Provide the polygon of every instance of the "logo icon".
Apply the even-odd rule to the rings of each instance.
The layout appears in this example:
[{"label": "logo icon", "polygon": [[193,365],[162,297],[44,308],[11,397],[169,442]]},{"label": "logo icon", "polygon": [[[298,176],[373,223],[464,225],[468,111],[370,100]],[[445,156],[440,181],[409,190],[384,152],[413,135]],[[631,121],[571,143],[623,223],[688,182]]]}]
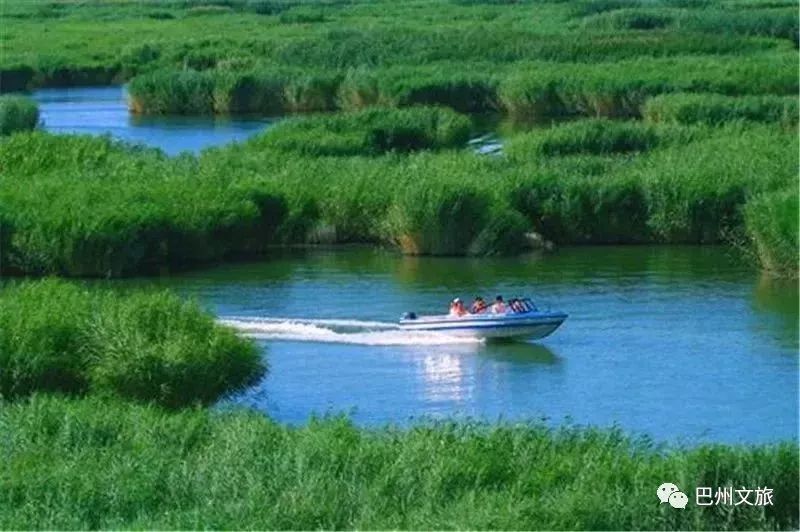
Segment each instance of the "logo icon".
[{"label": "logo icon", "polygon": [[681,492],[677,485],[670,483],[662,483],[657,490],[657,495],[661,503],[669,503],[674,508],[684,509],[688,503],[688,497],[685,493]]}]

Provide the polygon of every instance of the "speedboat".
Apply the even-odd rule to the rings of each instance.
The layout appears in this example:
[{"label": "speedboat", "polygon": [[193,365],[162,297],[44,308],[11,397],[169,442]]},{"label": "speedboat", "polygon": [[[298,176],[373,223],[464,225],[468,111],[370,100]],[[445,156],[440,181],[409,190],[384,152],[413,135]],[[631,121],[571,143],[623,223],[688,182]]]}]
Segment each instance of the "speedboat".
[{"label": "speedboat", "polygon": [[398,323],[401,330],[410,331],[439,332],[455,335],[482,338],[517,338],[540,339],[552,334],[568,317],[566,313],[555,311],[540,311],[529,298],[510,300],[506,313],[485,312],[460,316],[447,315],[417,316],[414,312],[405,313]]}]

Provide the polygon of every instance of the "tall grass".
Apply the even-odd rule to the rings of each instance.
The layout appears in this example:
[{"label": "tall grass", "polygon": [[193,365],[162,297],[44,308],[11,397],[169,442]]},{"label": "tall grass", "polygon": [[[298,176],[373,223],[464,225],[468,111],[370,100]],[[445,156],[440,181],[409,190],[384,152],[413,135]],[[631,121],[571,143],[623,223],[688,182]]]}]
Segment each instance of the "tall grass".
[{"label": "tall grass", "polygon": [[602,155],[646,151],[656,147],[679,143],[687,143],[707,135],[709,133],[698,128],[681,128],[659,127],[634,121],[614,121],[606,119],[589,119],[571,122],[551,128],[535,130],[529,133],[513,136],[504,147],[504,152],[510,157],[517,160],[524,160],[530,158],[588,154]]},{"label": "tall grass", "polygon": [[[743,207],[752,197],[797,183],[796,136],[771,124],[736,123],[723,127],[660,125],[592,120],[564,124],[511,137],[505,157],[485,157],[463,150],[404,152],[419,147],[420,138],[432,139],[428,147],[447,146],[466,132],[464,118],[444,109],[411,109],[403,110],[373,109],[350,115],[312,118],[286,123],[287,136],[270,131],[243,144],[208,151],[200,157],[167,158],[153,150],[130,148],[99,138],[19,134],[0,143],[0,164],[9,169],[0,176],[0,210],[3,272],[50,273],[77,276],[121,276],[188,267],[205,262],[262,254],[272,245],[318,242],[364,242],[394,244],[407,253],[454,254],[516,252],[524,248],[524,234],[533,229],[555,243],[715,243],[744,228]],[[413,145],[404,141],[406,129],[413,131]]]},{"label": "tall grass", "polygon": [[[647,139],[648,125],[626,126],[610,125],[607,137],[603,136],[602,122],[590,122],[594,127],[586,128],[579,122],[549,132],[528,134],[511,143],[509,156],[519,164],[529,161],[538,162],[539,170],[526,172],[522,166],[515,174],[509,194],[510,200],[518,210],[532,219],[537,230],[556,242],[590,243],[657,242],[713,243],[723,241],[726,234],[743,227],[743,206],[753,195],[796,183],[797,163],[793,155],[797,149],[796,137],[769,126],[753,127],[734,125],[723,129],[667,130],[651,129],[664,144],[632,159],[598,159],[596,153],[607,153],[620,131],[631,134],[637,143]],[[584,150],[576,161],[571,156],[542,161],[542,146],[550,146],[549,150],[567,153]],[[621,146],[625,148],[632,146],[628,138]]]},{"label": "tall grass", "polygon": [[798,202],[798,189],[797,186],[761,195],[748,202],[745,211],[745,217],[747,232],[755,246],[758,258],[765,269],[777,275],[797,277],[800,259],[800,249],[798,245],[798,213],[800,209]]},{"label": "tall grass", "polygon": [[[424,72],[443,67],[451,79],[483,72],[486,65],[513,70],[516,62],[542,61],[593,64],[643,57],[648,59],[700,55],[731,55],[744,62],[761,53],[780,53],[790,48],[787,37],[796,43],[797,23],[793,5],[751,5],[710,0],[706,2],[502,2],[454,3],[450,0],[438,0],[413,6],[391,2],[285,2],[253,0],[218,4],[161,2],[157,5],[126,0],[112,3],[50,2],[46,0],[33,0],[9,6],[3,12],[9,30],[0,62],[0,91],[22,90],[40,86],[106,84],[161,70],[246,71],[288,68],[313,77],[345,74],[348,69],[387,69],[398,67]],[[482,100],[484,88],[471,82],[446,88],[448,100]],[[428,99],[415,103],[442,104],[438,91],[432,91],[436,101]],[[321,82],[314,90],[331,95]],[[432,92],[422,86],[420,95],[429,98]],[[48,32],[38,31],[46,22]]]},{"label": "tall grass", "polygon": [[670,94],[655,97],[648,100],[643,107],[642,113],[645,119],[652,122],[673,122],[685,124],[702,123],[714,125],[737,120],[749,120],[763,122],[774,122],[790,127],[798,123],[798,98],[794,96],[742,96],[734,97],[715,94]]},{"label": "tall grass", "polygon": [[306,111],[354,110],[369,106],[445,105],[462,112],[481,112],[502,110],[518,118],[545,119],[572,115],[618,117],[640,116],[640,106],[651,96],[673,92],[713,92],[730,95],[751,94],[795,94],[799,83],[791,70],[796,54],[782,52],[744,58],[737,56],[690,56],[678,58],[636,59],[612,63],[576,63],[524,62],[507,69],[478,64],[466,72],[463,64],[445,63],[435,66],[400,66],[388,68],[352,68],[346,71],[315,68],[311,71],[288,67],[244,70],[161,70],[138,76],[129,85],[130,107],[134,112],[149,114],[192,114],[257,112],[269,114]]},{"label": "tall grass", "polygon": [[72,136],[54,136],[39,132],[16,135],[0,144],[0,165],[9,170],[0,174],[0,218],[6,244],[2,250],[4,264],[12,270],[31,273],[49,273],[72,276],[115,276],[157,272],[164,268],[177,269],[224,258],[262,253],[267,246],[275,242],[277,229],[286,215],[286,203],[266,187],[254,190],[232,183],[228,172],[212,174],[202,171],[194,158],[168,159],[157,151],[125,146],[105,138]]},{"label": "tall grass", "polygon": [[42,391],[55,391],[73,394],[90,392],[173,408],[195,404],[210,404],[227,394],[251,384],[263,374],[264,368],[257,350],[253,344],[236,336],[233,331],[216,324],[213,318],[192,303],[184,302],[166,293],[150,293],[122,295],[52,280],[15,284],[0,293],[0,398],[13,399]]},{"label": "tall grass", "polygon": [[10,134],[19,131],[33,130],[39,122],[39,113],[38,106],[29,98],[21,96],[4,95],[0,97],[0,136]]},{"label": "tall grass", "polygon": [[[297,429],[279,425],[256,413],[194,410],[176,413],[94,399],[68,400],[40,396],[18,404],[0,406],[0,452],[4,457],[4,473],[0,478],[0,527],[9,529],[52,528],[243,529],[712,529],[795,529],[798,525],[798,456],[792,443],[757,446],[700,445],[694,448],[658,448],[644,439],[629,438],[618,431],[565,427],[552,429],[539,425],[424,424],[405,429],[361,429],[344,419],[313,420]],[[704,507],[693,504],[696,486],[771,487],[775,504],[767,506]],[[691,500],[681,512],[657,502],[655,489],[667,479],[678,484]]]},{"label": "tall grass", "polygon": [[426,149],[459,148],[464,146],[469,137],[471,126],[470,119],[445,108],[415,107],[404,109],[372,108],[360,112],[318,116],[313,118],[282,122],[254,142],[258,145],[310,156],[376,155],[388,152],[407,152]]},{"label": "tall grass", "polygon": [[500,98],[503,105],[512,116],[536,120],[543,120],[572,115],[603,117],[638,117],[643,103],[649,98],[660,94],[676,92],[713,92],[730,95],[751,94],[769,94],[788,95],[797,93],[798,81],[788,65],[796,60],[796,55],[763,56],[759,61],[735,59],[731,61],[701,57],[647,61],[640,60],[614,63],[589,65],[541,64],[521,65],[516,74],[510,76],[500,84]]}]

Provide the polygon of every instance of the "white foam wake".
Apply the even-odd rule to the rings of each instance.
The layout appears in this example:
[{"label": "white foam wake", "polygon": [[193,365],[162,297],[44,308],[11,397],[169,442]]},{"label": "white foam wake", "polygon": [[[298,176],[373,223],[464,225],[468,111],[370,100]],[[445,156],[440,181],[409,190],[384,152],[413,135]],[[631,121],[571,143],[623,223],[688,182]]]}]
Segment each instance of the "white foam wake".
[{"label": "white foam wake", "polygon": [[444,333],[432,332],[402,331],[395,323],[354,320],[232,317],[223,317],[218,322],[232,327],[249,336],[257,339],[333,343],[341,343],[378,346],[407,345],[439,345],[473,343],[480,343],[480,339],[450,335]]}]

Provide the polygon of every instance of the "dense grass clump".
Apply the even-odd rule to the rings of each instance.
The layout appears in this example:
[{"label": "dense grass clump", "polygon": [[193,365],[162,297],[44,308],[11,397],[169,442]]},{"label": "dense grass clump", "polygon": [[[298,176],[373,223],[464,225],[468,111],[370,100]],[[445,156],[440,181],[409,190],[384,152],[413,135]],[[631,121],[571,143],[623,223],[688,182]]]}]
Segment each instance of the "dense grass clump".
[{"label": "dense grass clump", "polygon": [[376,155],[388,152],[407,152],[426,149],[457,148],[463,147],[469,137],[471,125],[469,119],[446,108],[416,107],[405,109],[374,108],[359,112],[331,115],[323,115],[312,118],[284,122],[273,128],[259,140],[254,141],[259,145],[310,156]]},{"label": "dense grass clump", "polygon": [[227,173],[211,174],[202,171],[192,157],[169,159],[156,150],[131,147],[105,138],[73,136],[54,136],[39,132],[16,135],[0,144],[0,165],[6,170],[0,174],[0,219],[3,225],[2,263],[12,271],[80,276],[117,276],[158,271],[164,268],[178,269],[227,257],[258,254],[277,240],[276,232],[286,214],[286,204],[265,186],[255,190],[233,183]]},{"label": "dense grass clump", "polygon": [[643,107],[642,113],[645,119],[652,122],[673,122],[685,124],[702,123],[714,125],[737,120],[747,120],[779,123],[787,127],[796,125],[798,120],[798,98],[794,96],[742,96],[734,97],[715,94],[681,94],[659,95],[648,100]]},{"label": "dense grass clump", "polygon": [[577,121],[549,128],[536,130],[530,133],[518,135],[511,138],[504,150],[511,158],[522,159],[529,157],[545,157],[587,154],[605,155],[619,153],[646,151],[660,145],[678,142],[687,142],[703,134],[698,130],[683,128],[658,128],[651,125],[628,121],[624,122],[601,119],[590,119]]},{"label": "dense grass clump", "polygon": [[642,104],[649,98],[660,94],[678,92],[714,92],[728,95],[767,94],[787,95],[798,93],[798,78],[788,68],[789,62],[796,62],[796,54],[765,56],[759,61],[751,60],[691,57],[653,61],[634,60],[607,64],[573,65],[545,63],[519,67],[516,73],[501,81],[499,92],[502,104],[512,116],[537,121],[575,115],[616,118],[640,116]]},{"label": "dense grass clump", "polygon": [[4,95],[0,97],[0,136],[7,135],[19,131],[33,130],[39,122],[39,113],[38,106],[29,98],[21,96]]},{"label": "dense grass clump", "polygon": [[55,391],[72,394],[90,392],[173,408],[195,404],[209,404],[254,382],[264,373],[264,367],[255,345],[236,336],[233,331],[217,324],[211,316],[192,303],[184,302],[166,293],[123,295],[51,280],[25,283],[4,288],[0,295],[0,398],[13,399],[41,391]]},{"label": "dense grass clump", "polygon": [[460,112],[471,113],[493,111],[499,109],[496,77],[485,68],[473,69],[469,71],[451,66],[440,66],[433,68],[426,68],[402,66],[393,68],[373,69],[350,69],[343,79],[338,91],[338,105],[343,109],[357,109],[374,105],[395,106],[399,107],[413,105],[441,105],[450,107]]},{"label": "dense grass clump", "polygon": [[184,71],[158,71],[150,74],[137,77],[129,84],[130,106],[131,110],[136,113],[159,114],[208,114],[213,112],[214,94],[214,78],[207,73],[191,70]]},{"label": "dense grass clump", "polygon": [[[4,473],[0,478],[0,527],[7,529],[137,528],[156,529],[193,529],[205,526],[221,529],[671,529],[795,529],[798,525],[798,455],[792,443],[757,446],[702,445],[694,448],[660,449],[645,441],[626,437],[618,431],[567,427],[552,429],[539,425],[425,424],[407,429],[361,429],[344,419],[313,420],[300,428],[282,426],[254,412],[193,410],[171,413],[153,408],[92,399],[68,400],[40,396],[18,404],[0,406],[0,453],[4,458]],[[773,489],[774,506],[706,507],[694,505],[695,486],[767,486]],[[666,478],[675,481],[690,497],[689,505],[681,512],[658,502],[655,491]]]},{"label": "dense grass clump", "polygon": [[186,155],[171,159],[154,150],[124,146],[105,139],[28,133],[15,135],[0,144],[0,164],[9,169],[0,175],[0,222],[3,226],[0,259],[5,272],[48,273],[76,276],[120,276],[183,268],[208,261],[262,255],[270,246],[288,244],[362,242],[392,244],[407,253],[438,254],[515,253],[525,248],[525,233],[533,230],[555,243],[717,243],[744,229],[743,207],[755,195],[797,185],[796,135],[772,124],[736,123],[721,127],[669,125],[595,120],[572,122],[519,135],[508,140],[506,157],[487,157],[463,150],[411,149],[453,146],[463,141],[467,119],[447,109],[411,108],[407,109],[372,109],[352,114],[316,117],[289,122],[245,143],[207,151],[198,158]]},{"label": "dense grass clump", "polygon": [[761,195],[748,202],[745,211],[745,217],[747,232],[755,246],[758,258],[764,268],[774,274],[792,277],[798,277],[800,250],[798,246],[798,214],[800,210],[797,187],[790,188]]},{"label": "dense grass clump", "polygon": [[[550,131],[528,134],[510,144],[510,158],[519,164],[528,161],[538,162],[538,169],[526,172],[521,167],[509,181],[509,197],[513,206],[533,220],[535,229],[557,243],[612,243],[635,242],[706,243],[725,241],[726,235],[743,227],[743,207],[749,198],[763,191],[774,190],[796,183],[797,163],[793,155],[797,149],[796,136],[770,126],[752,127],[737,125],[718,130],[702,129],[650,129],[663,144],[633,158],[601,158],[608,148],[602,129],[594,130],[595,135],[583,135],[599,122],[592,122],[588,130],[579,123],[569,124]],[[542,159],[542,145],[551,145],[558,149],[590,155]],[[609,126],[609,143],[615,138],[615,131],[646,133],[648,125]]]},{"label": "dense grass clump", "polygon": [[316,73],[311,74],[291,69],[268,69],[239,71],[221,69],[217,70],[160,70],[135,77],[129,85],[129,108],[137,114],[213,114],[242,113],[280,114],[292,112],[330,111],[335,109],[340,76],[336,74]]}]

